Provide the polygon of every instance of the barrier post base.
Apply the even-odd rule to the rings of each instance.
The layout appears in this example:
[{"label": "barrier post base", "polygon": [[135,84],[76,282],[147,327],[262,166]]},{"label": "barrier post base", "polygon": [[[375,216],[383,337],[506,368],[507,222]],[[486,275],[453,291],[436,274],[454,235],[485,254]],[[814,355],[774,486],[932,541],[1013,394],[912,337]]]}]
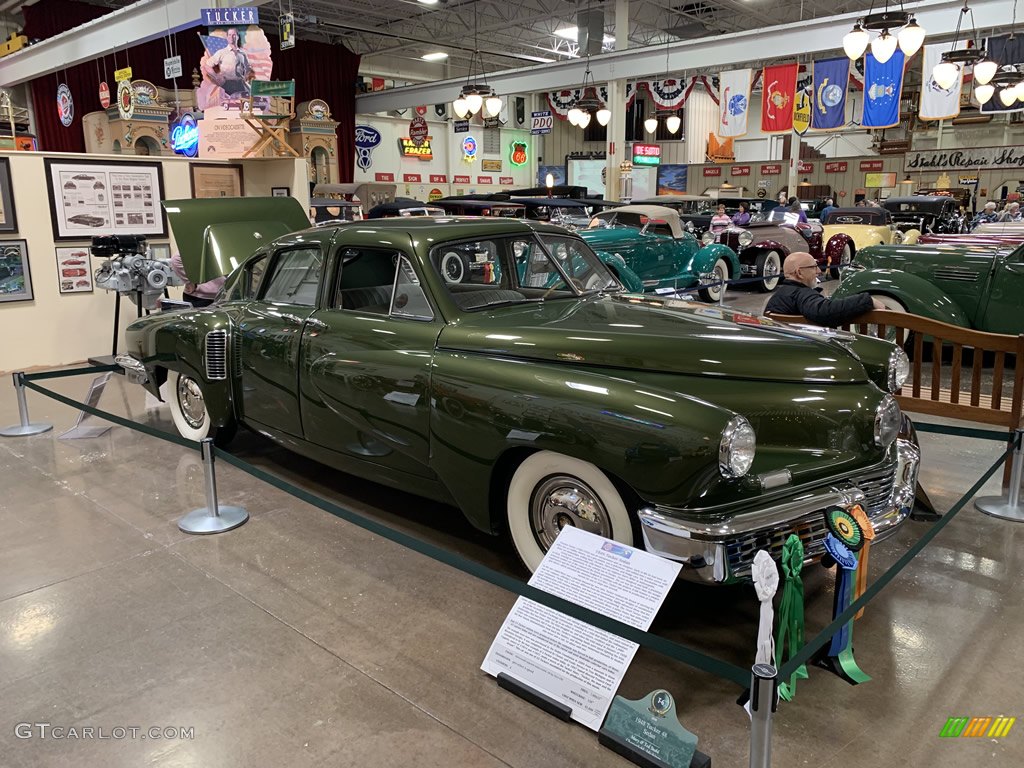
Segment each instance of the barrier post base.
[{"label": "barrier post base", "polygon": [[975,506],[978,510],[987,515],[998,518],[1018,522],[1024,522],[1024,508],[1020,503],[1020,494],[1024,461],[1024,430],[1016,430],[1015,439],[1015,448],[1012,461],[1010,481],[1007,496],[987,496],[976,499]]},{"label": "barrier post base", "polygon": [[0,436],[10,437],[34,435],[44,433],[53,429],[53,424],[38,422],[34,423],[30,421],[23,381],[23,372],[16,372],[12,376],[17,397],[19,410],[20,423],[0,429]]},{"label": "barrier post base", "polygon": [[186,533],[203,535],[220,533],[239,527],[249,519],[249,514],[244,508],[235,506],[222,506],[218,504],[214,463],[214,448],[212,439],[206,438],[201,441],[201,453],[204,470],[204,477],[207,506],[192,511],[178,521],[178,528]]}]

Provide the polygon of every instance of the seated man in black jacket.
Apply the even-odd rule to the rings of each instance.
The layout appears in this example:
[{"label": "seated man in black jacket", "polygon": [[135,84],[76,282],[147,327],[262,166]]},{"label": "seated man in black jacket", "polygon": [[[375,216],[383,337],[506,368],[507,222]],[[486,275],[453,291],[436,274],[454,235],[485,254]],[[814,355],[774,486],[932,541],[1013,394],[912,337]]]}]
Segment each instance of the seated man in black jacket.
[{"label": "seated man in black jacket", "polygon": [[882,310],[885,306],[865,292],[844,298],[831,299],[822,295],[817,285],[818,267],[812,256],[805,252],[793,252],[784,261],[784,280],[774,292],[765,309],[765,314],[788,315],[801,315],[814,324],[829,327],[836,327],[874,309]]}]

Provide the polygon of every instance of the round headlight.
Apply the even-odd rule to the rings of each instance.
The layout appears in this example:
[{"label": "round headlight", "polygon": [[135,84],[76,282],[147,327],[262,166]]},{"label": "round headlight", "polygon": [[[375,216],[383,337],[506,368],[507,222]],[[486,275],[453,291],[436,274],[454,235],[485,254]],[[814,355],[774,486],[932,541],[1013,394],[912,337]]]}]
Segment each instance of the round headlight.
[{"label": "round headlight", "polygon": [[887,381],[890,392],[895,392],[900,389],[907,380],[910,370],[910,364],[908,356],[902,349],[898,347],[892,351],[889,357]]},{"label": "round headlight", "polygon": [[707,245],[715,242],[716,236],[709,229],[702,234],[701,240],[704,245]]},{"label": "round headlight", "polygon": [[754,459],[756,448],[756,438],[754,430],[748,421],[742,416],[736,415],[727,425],[723,431],[719,451],[719,468],[722,475],[728,478],[736,478],[741,477],[749,471]]},{"label": "round headlight", "polygon": [[753,241],[754,237],[752,232],[746,231],[741,231],[738,236],[738,242],[741,247],[746,247],[750,245]]},{"label": "round headlight", "polygon": [[901,424],[901,411],[896,399],[886,394],[876,410],[874,422],[874,439],[876,444],[882,447],[888,447],[897,437]]}]

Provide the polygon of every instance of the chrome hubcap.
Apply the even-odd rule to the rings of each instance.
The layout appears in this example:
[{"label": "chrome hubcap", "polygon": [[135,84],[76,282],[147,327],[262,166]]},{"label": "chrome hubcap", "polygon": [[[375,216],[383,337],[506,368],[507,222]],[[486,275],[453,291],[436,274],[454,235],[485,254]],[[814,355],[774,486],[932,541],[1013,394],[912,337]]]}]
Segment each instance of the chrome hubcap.
[{"label": "chrome hubcap", "polygon": [[535,538],[543,551],[547,551],[563,528],[573,526],[607,538],[611,537],[611,525],[606,511],[597,494],[583,482],[571,476],[558,475],[547,478],[538,485],[533,494],[530,505],[531,523]]},{"label": "chrome hubcap", "polygon": [[776,256],[773,258],[767,258],[764,265],[763,276],[766,283],[772,283],[778,276],[780,272],[780,263],[778,257]]},{"label": "chrome hubcap", "polygon": [[181,412],[189,426],[194,429],[200,429],[205,422],[206,414],[204,399],[200,387],[194,379],[182,376],[178,378],[177,391],[177,397]]}]

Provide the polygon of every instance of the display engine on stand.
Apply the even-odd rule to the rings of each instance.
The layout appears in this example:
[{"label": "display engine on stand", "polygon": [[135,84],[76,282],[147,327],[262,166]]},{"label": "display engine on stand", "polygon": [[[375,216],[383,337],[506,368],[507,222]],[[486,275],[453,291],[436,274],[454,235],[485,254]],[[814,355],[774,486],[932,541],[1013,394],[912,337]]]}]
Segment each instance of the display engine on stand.
[{"label": "display engine on stand", "polygon": [[138,235],[109,235],[92,238],[91,252],[93,256],[104,260],[95,274],[96,287],[128,296],[141,309],[151,310],[156,308],[167,287],[181,285],[185,282],[173,271],[169,260],[152,258],[147,250],[145,237]]}]

